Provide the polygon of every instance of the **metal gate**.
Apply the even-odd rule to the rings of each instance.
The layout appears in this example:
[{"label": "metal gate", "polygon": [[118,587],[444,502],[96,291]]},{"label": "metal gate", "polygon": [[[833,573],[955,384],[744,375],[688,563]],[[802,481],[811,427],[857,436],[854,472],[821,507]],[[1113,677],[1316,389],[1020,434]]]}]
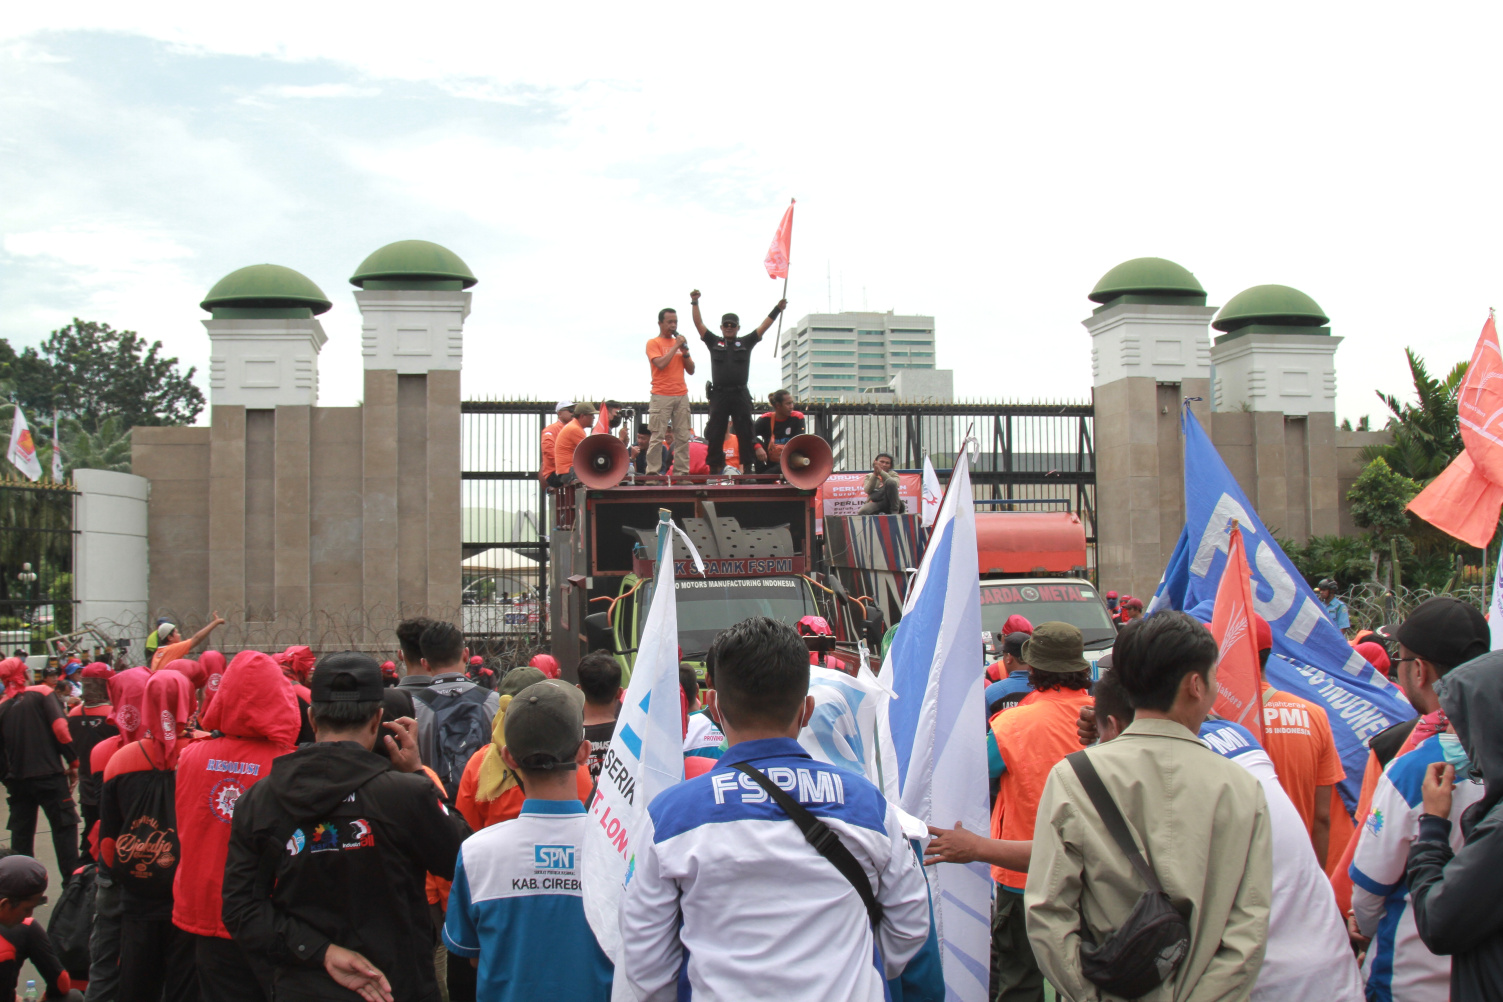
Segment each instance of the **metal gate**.
[{"label": "metal gate", "polygon": [[7,656],[20,649],[29,654],[44,653],[46,638],[72,631],[75,615],[72,577],[75,533],[73,521],[75,491],[65,485],[40,484],[6,479],[0,481],[0,647]]},{"label": "metal gate", "polygon": [[[862,403],[801,403],[807,429],[831,442],[837,472],[867,471],[877,452],[892,453],[899,469],[918,470],[927,454],[945,482],[965,439],[974,439],[971,477],[976,501],[987,510],[1069,510],[1078,513],[1087,531],[1089,572],[1094,575],[1096,545],[1093,407],[1089,404],[1014,404],[1008,403],[904,404]],[[541,642],[547,637],[547,494],[539,480],[542,430],[555,419],[552,401],[474,400],[462,402],[462,467],[465,634]],[[709,404],[691,401],[695,431],[702,433]],[[632,401],[629,420],[646,422],[647,404]]]}]

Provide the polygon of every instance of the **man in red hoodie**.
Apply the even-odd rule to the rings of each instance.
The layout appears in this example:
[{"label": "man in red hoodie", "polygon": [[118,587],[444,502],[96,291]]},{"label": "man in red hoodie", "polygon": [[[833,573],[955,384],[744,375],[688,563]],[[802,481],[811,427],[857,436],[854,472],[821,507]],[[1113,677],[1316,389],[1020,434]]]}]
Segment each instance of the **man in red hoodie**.
[{"label": "man in red hoodie", "polygon": [[174,880],[173,925],[193,937],[201,990],[204,999],[263,1002],[271,995],[271,971],[263,963],[249,959],[231,938],[222,921],[222,882],[235,803],[246,790],[270,773],[274,758],[294,750],[301,718],[294,690],[283,682],[279,666],[265,653],[241,651],[221,674],[215,697],[201,715],[201,727],[211,732],[211,738],[193,744],[180,754],[177,767],[176,805],[182,856]]}]

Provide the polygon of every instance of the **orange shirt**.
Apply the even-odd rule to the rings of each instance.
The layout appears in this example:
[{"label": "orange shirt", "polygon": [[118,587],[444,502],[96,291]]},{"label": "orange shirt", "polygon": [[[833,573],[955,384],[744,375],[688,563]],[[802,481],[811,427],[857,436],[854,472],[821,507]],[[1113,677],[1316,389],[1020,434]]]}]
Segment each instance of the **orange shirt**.
[{"label": "orange shirt", "polygon": [[670,353],[674,353],[674,357],[663,370],[650,363],[651,377],[651,391],[652,395],[686,396],[688,392],[685,380],[683,357],[678,352],[678,343],[676,338],[665,338],[655,335],[646,342],[646,354],[650,361]]},{"label": "orange shirt", "polygon": [[[1019,705],[995,716],[990,725],[1005,766],[992,816],[991,838],[1014,840],[1032,840],[1038,805],[1050,770],[1067,755],[1081,749],[1076,727],[1080,706],[1093,704],[1089,691],[1055,689],[1035,691]],[[992,866],[992,877],[1004,886],[1020,892],[1025,886],[1027,873]]]},{"label": "orange shirt", "polygon": [[1335,745],[1326,713],[1318,705],[1292,694],[1273,689],[1265,683],[1263,689],[1263,743],[1283,787],[1301,816],[1308,831],[1313,832],[1316,787],[1335,785],[1345,779],[1345,771]]},{"label": "orange shirt", "polygon": [[[490,747],[486,746],[476,751],[466,765],[455,798],[455,805],[474,832],[498,823],[518,817],[526,796],[520,786],[512,786],[493,801],[480,801],[476,799],[480,769]],[[588,769],[578,769],[575,774],[580,801],[587,804],[594,784]]]},{"label": "orange shirt", "polygon": [[182,640],[158,648],[154,655],[150,667],[154,672],[159,668],[174,661],[185,657],[192,648],[192,640]]},{"label": "orange shirt", "polygon": [[562,428],[556,436],[554,464],[556,473],[561,476],[572,470],[574,453],[580,442],[590,433],[576,419]]},{"label": "orange shirt", "polygon": [[557,420],[544,429],[541,436],[541,475],[545,476],[556,471],[555,462],[555,446],[557,433],[564,427],[564,423]]}]

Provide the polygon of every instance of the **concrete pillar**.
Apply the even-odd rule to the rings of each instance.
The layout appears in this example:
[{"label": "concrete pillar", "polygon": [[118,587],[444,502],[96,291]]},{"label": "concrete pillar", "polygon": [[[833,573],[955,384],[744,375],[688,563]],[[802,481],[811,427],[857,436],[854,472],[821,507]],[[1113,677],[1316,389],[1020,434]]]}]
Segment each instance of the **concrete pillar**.
[{"label": "concrete pillar", "polygon": [[1152,257],[1125,262],[1105,274],[1089,297],[1101,305],[1083,324],[1091,336],[1097,460],[1097,554],[1100,586],[1147,600],[1154,590],[1183,525],[1182,448],[1179,430],[1180,402],[1186,397],[1206,397],[1210,378],[1208,325],[1216,309],[1205,306],[1206,294],[1192,274],[1177,264]]},{"label": "concrete pillar", "polygon": [[74,527],[77,533],[74,566],[74,595],[78,605],[77,625],[93,624],[111,638],[143,639],[149,633],[148,612],[149,553],[148,548],[148,502],[151,483],[144,477],[110,471],[79,469],[72,475],[78,493],[75,499]]},{"label": "concrete pillar", "polygon": [[1336,381],[1334,354],[1342,339],[1331,335],[1328,320],[1313,299],[1285,285],[1254,286],[1231,298],[1212,323],[1220,333],[1210,353],[1215,372],[1215,406],[1218,411],[1246,410],[1302,416],[1315,412],[1334,412]]}]

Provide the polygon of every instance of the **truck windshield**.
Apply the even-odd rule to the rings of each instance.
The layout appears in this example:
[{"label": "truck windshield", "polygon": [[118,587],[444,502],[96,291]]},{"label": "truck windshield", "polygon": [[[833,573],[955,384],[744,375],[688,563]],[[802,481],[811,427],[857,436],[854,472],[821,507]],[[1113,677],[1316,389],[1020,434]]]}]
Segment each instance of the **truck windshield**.
[{"label": "truck windshield", "polygon": [[[793,577],[748,579],[680,579],[676,580],[677,615],[680,644],[686,656],[707,651],[719,632],[749,617],[764,616],[795,625],[802,616],[817,614],[804,581]],[[643,607],[641,622],[645,624],[652,598],[652,589],[648,588]]]},{"label": "truck windshield", "polygon": [[1082,631],[1085,647],[1092,648],[1108,646],[1115,640],[1116,630],[1094,588],[1074,583],[1053,584],[1041,580],[1036,584],[993,585],[982,581],[981,594],[982,628],[999,637],[1005,622],[1012,614],[1021,614],[1035,626],[1043,622],[1062,621],[1079,627]]}]

